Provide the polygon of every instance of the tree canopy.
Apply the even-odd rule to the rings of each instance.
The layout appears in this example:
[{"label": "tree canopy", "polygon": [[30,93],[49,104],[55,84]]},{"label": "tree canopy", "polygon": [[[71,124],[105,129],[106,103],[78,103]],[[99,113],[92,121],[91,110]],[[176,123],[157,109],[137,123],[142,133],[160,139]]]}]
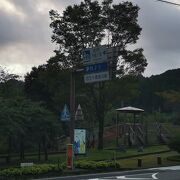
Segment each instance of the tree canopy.
[{"label": "tree canopy", "polygon": [[51,22],[50,26],[53,30],[52,41],[56,43],[59,49],[55,51],[56,56],[64,57],[59,59],[59,64],[63,67],[68,67],[79,68],[79,66],[82,66],[82,51],[84,48],[93,47],[101,45],[105,43],[109,47],[118,47],[118,53],[117,57],[113,59],[113,70],[121,74],[129,73],[132,74],[138,74],[142,73],[147,65],[146,59],[143,55],[143,49],[139,48],[132,51],[128,50],[128,46],[136,43],[139,37],[141,30],[140,26],[138,24],[138,15],[139,7],[136,5],[134,5],[130,2],[124,2],[117,4],[113,4],[113,0],[104,0],[101,4],[97,1],[85,0],[78,5],[69,6],[64,10],[61,16],[57,11],[53,10],[49,11],[50,15]]},{"label": "tree canopy", "polygon": [[[104,44],[107,48],[116,48],[116,56],[112,58],[110,63],[113,79],[127,75],[138,75],[144,72],[145,68],[147,65],[146,59],[143,54],[143,48],[138,48],[131,51],[128,46],[135,44],[139,38],[141,28],[138,23],[138,15],[139,7],[129,2],[122,2],[114,5],[113,0],[103,0],[101,4],[97,1],[85,0],[79,4],[67,6],[62,15],[53,9],[49,12],[51,21],[50,26],[53,32],[52,37],[52,42],[56,43],[59,49],[55,51],[56,57],[60,57],[58,63],[60,67],[66,69],[71,68],[75,70],[82,67],[82,49],[96,47]],[[88,87],[92,98],[89,102],[93,102],[95,109],[94,113],[99,124],[99,149],[103,149],[103,137],[104,119],[107,103],[107,92],[112,88],[106,83],[100,83],[97,85],[94,84]]]}]

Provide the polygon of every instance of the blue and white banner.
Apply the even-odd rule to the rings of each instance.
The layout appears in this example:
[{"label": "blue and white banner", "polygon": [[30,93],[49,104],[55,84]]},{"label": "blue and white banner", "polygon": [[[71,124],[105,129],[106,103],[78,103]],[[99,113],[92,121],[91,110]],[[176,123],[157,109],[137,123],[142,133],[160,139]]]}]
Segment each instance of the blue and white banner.
[{"label": "blue and white banner", "polygon": [[84,129],[74,129],[74,153],[77,154],[86,154],[86,130]]}]

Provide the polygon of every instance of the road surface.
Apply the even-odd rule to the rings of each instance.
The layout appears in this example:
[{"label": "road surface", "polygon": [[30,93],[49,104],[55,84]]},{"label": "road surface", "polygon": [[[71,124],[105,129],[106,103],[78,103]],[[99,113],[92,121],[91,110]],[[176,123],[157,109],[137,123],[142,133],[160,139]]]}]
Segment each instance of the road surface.
[{"label": "road surface", "polygon": [[[122,180],[180,180],[180,166],[173,166],[169,167],[153,168],[150,169],[138,170],[131,171],[117,172],[102,173],[92,174],[69,176],[62,177],[44,178],[43,179],[44,180],[117,180],[115,179]],[[39,179],[37,180],[43,180],[41,179]]]}]

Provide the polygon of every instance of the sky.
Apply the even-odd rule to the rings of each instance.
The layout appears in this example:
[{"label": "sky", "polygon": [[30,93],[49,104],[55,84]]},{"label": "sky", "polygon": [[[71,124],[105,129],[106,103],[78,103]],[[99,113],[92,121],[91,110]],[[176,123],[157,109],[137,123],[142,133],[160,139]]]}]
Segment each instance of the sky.
[{"label": "sky", "polygon": [[[66,6],[76,4],[77,4],[82,0],[0,0],[0,66],[6,67],[7,70],[11,73],[17,74],[22,76],[31,71],[31,67],[46,63],[46,62],[50,57],[54,55],[53,50],[57,47],[51,41],[52,30],[49,26],[50,22],[49,15],[49,10],[53,9],[58,10],[59,13],[62,13]],[[144,49],[144,54],[148,61],[148,65],[144,73],[144,76],[149,76],[159,74],[169,69],[180,68],[180,7],[156,1],[157,0],[129,0],[140,7],[138,22],[142,28],[141,35],[137,43],[136,48],[141,47]],[[171,0],[171,2],[180,3],[180,0]],[[114,3],[119,3],[121,0],[114,0]]]}]

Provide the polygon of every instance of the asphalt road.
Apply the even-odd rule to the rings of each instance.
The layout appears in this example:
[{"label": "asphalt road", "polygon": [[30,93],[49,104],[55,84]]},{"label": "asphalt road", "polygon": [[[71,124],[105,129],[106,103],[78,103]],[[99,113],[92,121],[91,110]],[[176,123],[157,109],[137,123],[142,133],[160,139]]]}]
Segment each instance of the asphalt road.
[{"label": "asphalt road", "polygon": [[117,180],[115,179],[122,180],[180,180],[180,166],[173,166],[169,167],[155,168],[150,169],[138,170],[132,171],[116,172],[93,174],[82,175],[72,176],[59,177],[47,178],[43,178],[43,180]]}]

